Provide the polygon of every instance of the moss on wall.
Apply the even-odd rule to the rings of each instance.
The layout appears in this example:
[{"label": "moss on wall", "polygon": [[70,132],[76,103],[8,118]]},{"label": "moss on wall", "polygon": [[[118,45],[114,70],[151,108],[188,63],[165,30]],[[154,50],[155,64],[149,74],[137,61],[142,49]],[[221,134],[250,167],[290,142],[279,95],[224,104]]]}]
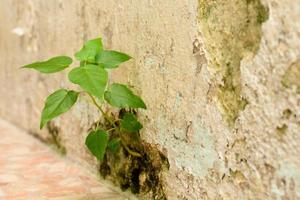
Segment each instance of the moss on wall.
[{"label": "moss on wall", "polygon": [[282,79],[282,83],[285,87],[290,88],[296,87],[295,88],[297,93],[300,93],[300,60],[298,60],[291,65],[289,67],[285,73]]},{"label": "moss on wall", "polygon": [[[217,84],[217,95],[220,106],[220,110],[224,118],[232,127],[240,111],[244,109],[247,104],[247,100],[241,96],[241,79],[240,63],[243,58],[247,55],[256,53],[259,47],[261,36],[261,25],[268,17],[268,9],[263,6],[259,0],[225,0],[221,1],[213,0],[199,0],[200,9],[199,10],[199,17],[201,29],[204,39],[205,46],[208,53],[209,67],[212,72],[216,75],[214,80]],[[221,77],[222,81],[217,81],[217,77]]]},{"label": "moss on wall", "polygon": [[[165,180],[164,175],[169,169],[169,162],[167,156],[161,151],[159,149],[157,145],[151,144],[146,142],[141,139],[139,132],[126,132],[122,129],[122,133],[112,130],[110,133],[110,139],[118,137],[122,134],[122,141],[114,150],[107,148],[104,159],[100,164],[99,171],[102,177],[120,187],[123,191],[128,190],[142,199],[165,200],[167,199],[165,188]],[[103,118],[102,120],[96,122],[91,126],[90,130],[100,127],[101,129],[108,130],[113,128],[111,124]],[[117,120],[122,118],[126,112],[131,112],[132,114],[136,114],[135,110],[130,110],[121,109],[119,113],[110,114],[112,119],[116,120],[116,126],[120,126],[120,124]],[[141,155],[142,156],[135,156],[131,153],[128,152],[128,149]]]}]

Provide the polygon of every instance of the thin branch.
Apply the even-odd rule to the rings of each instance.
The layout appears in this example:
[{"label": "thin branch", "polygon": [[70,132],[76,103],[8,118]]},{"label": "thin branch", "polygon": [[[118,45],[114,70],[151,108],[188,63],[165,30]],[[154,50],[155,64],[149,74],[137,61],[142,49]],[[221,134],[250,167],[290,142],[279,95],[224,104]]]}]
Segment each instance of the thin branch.
[{"label": "thin branch", "polygon": [[130,150],[128,146],[124,143],[122,139],[121,138],[121,142],[123,146],[129,154],[130,154],[135,157],[142,157],[142,155],[140,153]]},{"label": "thin branch", "polygon": [[112,131],[117,129],[116,128],[112,128],[106,131],[108,132]]},{"label": "thin branch", "polygon": [[99,109],[102,114],[110,123],[115,129],[116,127],[116,126],[112,120],[110,118],[103,110],[100,105],[96,102],[95,98],[90,94],[86,92],[90,97],[91,98],[94,105]]},{"label": "thin branch", "polygon": [[130,154],[135,157],[142,157],[142,155],[140,153],[130,150],[126,143],[125,144],[124,139],[122,134],[119,130],[119,134],[120,136],[121,142],[123,146],[129,154]]},{"label": "thin branch", "polygon": [[92,100],[93,104],[99,109],[102,114],[109,122],[114,128],[108,130],[108,132],[112,130],[116,129],[120,136],[121,140],[121,142],[123,146],[129,154],[135,157],[142,157],[142,155],[140,153],[130,150],[126,143],[125,143],[121,132],[115,124],[115,122],[113,122],[110,118],[103,110],[99,104],[98,104],[93,96],[87,92],[84,93],[87,93],[89,95]]}]

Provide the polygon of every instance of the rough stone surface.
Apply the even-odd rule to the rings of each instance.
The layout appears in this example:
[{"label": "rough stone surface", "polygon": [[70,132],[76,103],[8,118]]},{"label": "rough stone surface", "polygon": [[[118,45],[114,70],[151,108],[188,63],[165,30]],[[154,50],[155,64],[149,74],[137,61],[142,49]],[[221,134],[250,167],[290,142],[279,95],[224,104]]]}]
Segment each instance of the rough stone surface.
[{"label": "rough stone surface", "polygon": [[[171,1],[167,0],[117,1],[76,0],[70,1],[57,0],[49,1],[27,0],[0,0],[0,69],[0,95],[0,115],[30,132],[45,138],[50,136],[47,130],[38,130],[40,113],[46,96],[59,87],[77,88],[67,83],[66,73],[45,76],[32,71],[19,69],[21,65],[60,54],[71,55],[88,39],[102,35],[106,47],[126,52],[135,58],[110,75],[116,81],[130,84],[145,99],[148,109],[139,113],[144,125],[141,137],[147,142],[158,145],[161,150],[167,153],[171,169],[165,175],[166,192],[169,199],[300,199],[300,107],[299,84],[300,34],[300,1],[288,0],[243,0],[237,1],[181,0]],[[57,127],[59,140],[66,150],[68,156],[91,168],[97,168],[96,160],[89,154],[84,145],[87,129],[100,116],[85,97],[80,97],[79,102],[70,112],[53,121],[53,126]]]}]

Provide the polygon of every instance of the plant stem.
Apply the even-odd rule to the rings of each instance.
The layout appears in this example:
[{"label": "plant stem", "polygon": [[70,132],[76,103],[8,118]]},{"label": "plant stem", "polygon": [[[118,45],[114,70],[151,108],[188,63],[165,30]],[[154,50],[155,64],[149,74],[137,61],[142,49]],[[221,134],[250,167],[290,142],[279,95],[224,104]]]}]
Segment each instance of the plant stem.
[{"label": "plant stem", "polygon": [[119,121],[121,121],[121,119],[118,119],[113,122],[115,123]]},{"label": "plant stem", "polygon": [[112,128],[106,131],[108,132],[112,131],[117,129],[116,128]]},{"label": "plant stem", "polygon": [[128,153],[135,157],[142,157],[142,155],[140,153],[130,150],[128,146],[124,143],[122,139],[121,138],[121,142],[124,147]]},{"label": "plant stem", "polygon": [[99,104],[98,104],[93,96],[87,92],[86,92],[90,97],[91,98],[94,105],[99,109],[102,114],[109,122],[114,128],[107,130],[110,131],[116,129],[119,133],[121,140],[121,142],[123,146],[126,150],[127,152],[133,156],[138,157],[142,157],[142,155],[140,153],[132,151],[133,150],[130,150],[126,143],[125,143],[120,130],[110,118],[103,110]]},{"label": "plant stem", "polygon": [[120,135],[121,142],[123,146],[129,154],[130,154],[135,157],[142,157],[142,155],[140,153],[130,150],[126,143],[124,142],[124,138],[122,136],[124,135],[120,134],[122,133],[120,132],[119,131]]},{"label": "plant stem", "polygon": [[99,104],[98,104],[93,96],[88,93],[87,93],[90,97],[91,98],[94,105],[99,109],[102,114],[110,123],[114,128],[117,128],[115,124],[110,118],[103,110]]}]

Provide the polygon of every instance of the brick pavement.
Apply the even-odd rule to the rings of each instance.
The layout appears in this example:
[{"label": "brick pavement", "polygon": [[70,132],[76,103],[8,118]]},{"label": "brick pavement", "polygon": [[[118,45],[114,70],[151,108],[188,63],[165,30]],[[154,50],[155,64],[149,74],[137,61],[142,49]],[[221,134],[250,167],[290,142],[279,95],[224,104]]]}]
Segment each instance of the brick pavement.
[{"label": "brick pavement", "polygon": [[91,200],[95,199],[106,200],[124,200],[128,198],[110,188],[99,181],[95,175],[91,174],[76,164],[60,156],[43,144],[23,131],[15,127],[7,122],[0,119],[0,200]]}]

